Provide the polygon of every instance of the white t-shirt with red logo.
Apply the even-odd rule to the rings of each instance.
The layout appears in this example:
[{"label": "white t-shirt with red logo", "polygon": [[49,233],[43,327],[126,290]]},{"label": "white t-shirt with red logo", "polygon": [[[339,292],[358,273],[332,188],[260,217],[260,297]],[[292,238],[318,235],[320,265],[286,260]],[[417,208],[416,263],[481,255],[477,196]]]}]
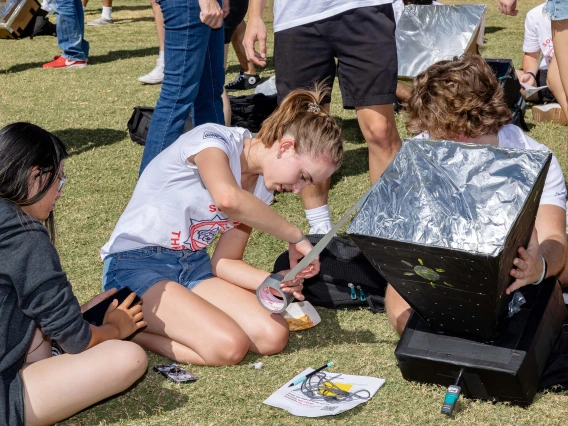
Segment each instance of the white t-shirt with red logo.
[{"label": "white t-shirt with red logo", "polygon": [[530,10],[527,14],[525,22],[525,30],[523,48],[524,52],[532,53],[542,51],[542,59],[538,69],[547,70],[554,55],[554,50],[551,31],[551,19],[543,11],[545,5],[544,3]]},{"label": "white t-shirt with red logo", "polygon": [[[140,177],[130,201],[118,222],[109,240],[101,250],[101,258],[114,253],[142,248],[148,246],[157,246],[177,250],[187,249],[193,251],[202,250],[212,243],[218,232],[223,233],[239,225],[217,208],[203,183],[196,165],[186,160],[204,149],[213,147],[218,148],[227,154],[231,170],[238,185],[241,186],[241,170],[240,157],[244,144],[244,139],[252,136],[245,128],[227,127],[215,124],[204,124],[183,135],[150,162]],[[259,175],[254,193],[256,197],[268,204],[272,201],[273,193],[265,188],[263,177]]]}]

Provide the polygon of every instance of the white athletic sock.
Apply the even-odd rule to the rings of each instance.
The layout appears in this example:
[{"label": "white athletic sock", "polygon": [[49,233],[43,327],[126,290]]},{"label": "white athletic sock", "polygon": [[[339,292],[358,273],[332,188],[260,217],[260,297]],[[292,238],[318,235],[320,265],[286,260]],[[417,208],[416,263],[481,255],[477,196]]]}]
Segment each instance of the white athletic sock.
[{"label": "white athletic sock", "polygon": [[327,204],[313,209],[305,210],[306,217],[309,221],[310,229],[309,234],[324,234],[328,232],[332,227],[329,208]]},{"label": "white athletic sock", "polygon": [[164,51],[160,50],[159,52],[159,56],[158,60],[162,63],[164,63]]},{"label": "white athletic sock", "polygon": [[107,7],[103,6],[102,8],[102,12],[101,17],[108,19],[112,19],[111,16],[112,11],[112,7]]}]

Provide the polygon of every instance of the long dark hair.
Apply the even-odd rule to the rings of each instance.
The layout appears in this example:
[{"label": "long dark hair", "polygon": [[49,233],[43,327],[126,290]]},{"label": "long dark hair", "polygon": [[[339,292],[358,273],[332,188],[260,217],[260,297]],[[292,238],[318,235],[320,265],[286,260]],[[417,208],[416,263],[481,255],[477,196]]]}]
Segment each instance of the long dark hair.
[{"label": "long dark hair", "polygon": [[[58,137],[36,125],[23,122],[17,122],[9,125],[0,130],[0,199],[5,199],[20,207],[31,205],[42,199],[58,177],[58,171],[62,162],[68,155],[64,145]],[[31,173],[35,166],[38,170],[41,186],[37,194],[30,198],[28,193]],[[44,222],[52,241],[55,242],[55,228],[53,216],[53,211]]]}]

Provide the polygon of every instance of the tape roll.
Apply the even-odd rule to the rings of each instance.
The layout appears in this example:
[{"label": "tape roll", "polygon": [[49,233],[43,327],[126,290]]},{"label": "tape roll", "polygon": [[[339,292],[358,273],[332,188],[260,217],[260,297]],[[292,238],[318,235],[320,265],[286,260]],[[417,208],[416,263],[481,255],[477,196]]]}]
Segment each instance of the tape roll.
[{"label": "tape roll", "polygon": [[284,277],[279,274],[270,274],[257,289],[256,292],[257,298],[259,302],[264,308],[273,313],[283,313],[294,298],[293,294],[284,293],[280,287],[280,284]]}]

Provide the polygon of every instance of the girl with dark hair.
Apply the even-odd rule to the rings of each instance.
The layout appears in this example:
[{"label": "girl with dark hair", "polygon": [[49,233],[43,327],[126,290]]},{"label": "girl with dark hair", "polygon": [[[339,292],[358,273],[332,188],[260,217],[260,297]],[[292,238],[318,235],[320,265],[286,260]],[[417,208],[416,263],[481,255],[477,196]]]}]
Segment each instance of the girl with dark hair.
[{"label": "girl with dark hair", "polygon": [[[116,300],[112,302],[100,327],[93,326],[82,318],[82,312],[114,294],[114,289],[99,295],[85,305],[80,306],[61,267],[59,257],[53,244],[55,233],[53,218],[53,210],[56,202],[61,196],[66,177],[64,173],[64,160],[67,155],[64,145],[57,137],[37,126],[27,123],[14,123],[0,130],[0,256],[2,263],[0,270],[0,424],[19,425],[53,424],[127,388],[143,374],[147,365],[146,353],[135,343],[120,341],[146,325],[140,305],[128,308],[136,295],[130,295],[120,306]],[[56,340],[66,354],[51,358],[51,339]]]},{"label": "girl with dark hair", "polygon": [[[263,356],[281,352],[288,342],[289,328],[283,316],[266,311],[257,301],[255,291],[269,274],[245,263],[243,256],[251,231],[255,228],[288,242],[291,267],[313,248],[300,229],[286,220],[269,206],[275,191],[299,192],[309,184],[324,181],[340,166],[343,158],[341,131],[333,118],[319,106],[326,92],[320,88],[314,91],[298,90],[291,93],[265,122],[255,138],[246,129],[210,124],[202,125],[183,135],[154,159],[142,173],[130,201],[101,254],[104,260],[103,289],[130,287],[144,300],[143,311],[149,327],[133,339],[143,347],[179,362],[203,365],[225,365],[239,363],[250,350]],[[282,283],[283,290],[303,300],[300,279]],[[316,260],[302,276],[314,276],[320,268]],[[211,260],[205,249],[221,234]]]}]

